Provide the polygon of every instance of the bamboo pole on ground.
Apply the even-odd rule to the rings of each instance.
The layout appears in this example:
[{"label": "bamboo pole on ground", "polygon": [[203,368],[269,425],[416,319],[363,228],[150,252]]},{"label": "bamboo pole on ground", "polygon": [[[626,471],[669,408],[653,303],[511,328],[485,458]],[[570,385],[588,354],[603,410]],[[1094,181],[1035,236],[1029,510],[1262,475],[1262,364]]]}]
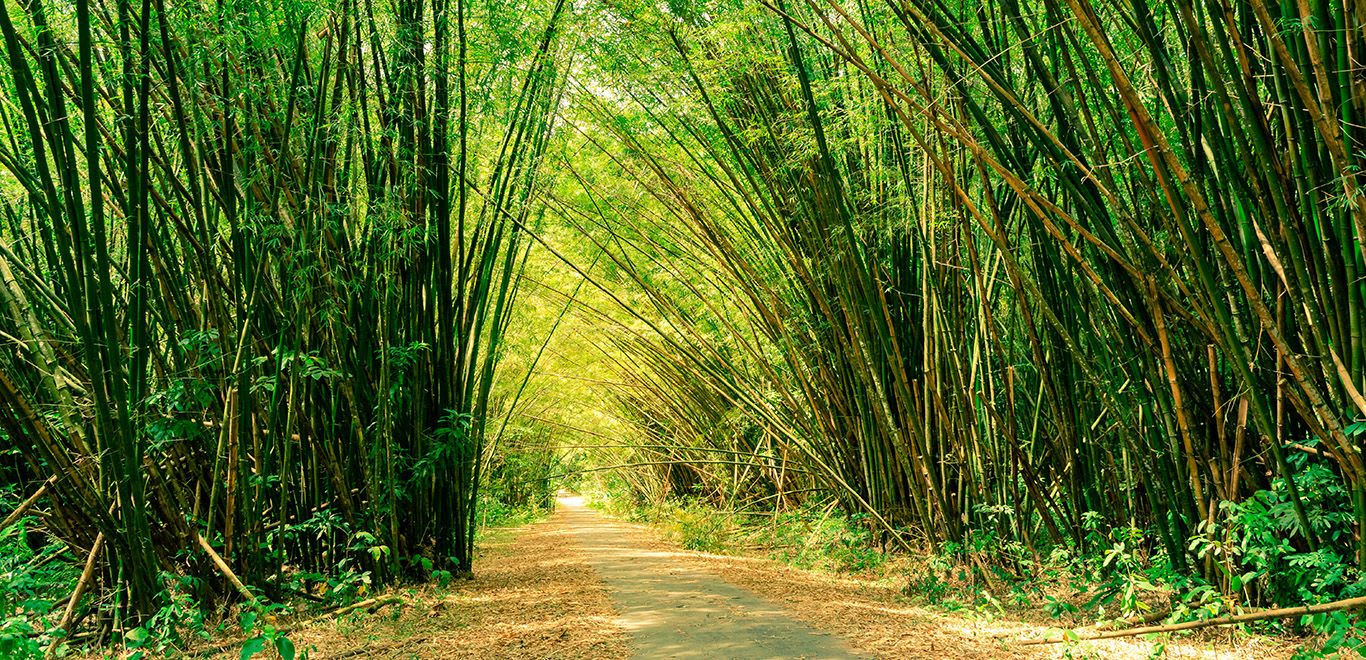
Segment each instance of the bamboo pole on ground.
[{"label": "bamboo pole on ground", "polygon": [[1230,625],[1297,616],[1303,616],[1366,607],[1366,596],[1325,603],[1273,609],[1228,616],[1205,620],[1155,626],[1148,626],[1118,631],[1103,632],[1091,634],[1033,640],[1024,640],[1017,642],[1022,645],[1041,645],[1080,641],[1089,641],[1200,629],[1208,627]]}]

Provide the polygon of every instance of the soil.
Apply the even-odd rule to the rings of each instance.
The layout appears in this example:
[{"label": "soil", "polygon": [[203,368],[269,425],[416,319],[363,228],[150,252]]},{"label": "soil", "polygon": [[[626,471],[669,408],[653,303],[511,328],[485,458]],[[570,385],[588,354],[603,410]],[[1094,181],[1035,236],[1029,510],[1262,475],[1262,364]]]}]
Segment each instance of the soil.
[{"label": "soil", "polygon": [[590,565],[603,577],[618,613],[613,622],[630,633],[635,658],[731,658],[756,659],[807,658],[859,658],[844,641],[793,618],[779,606],[702,568],[693,558],[659,546],[635,527],[609,519],[585,507],[581,497],[562,497],[558,517],[573,529],[578,543],[587,550]]},{"label": "soil", "polygon": [[[309,660],[351,658],[402,659],[446,659],[563,658],[567,660],[627,657],[630,652],[627,632],[611,620],[617,615],[600,578],[587,562],[585,553],[561,514],[518,529],[493,531],[478,548],[474,579],[455,581],[446,588],[429,587],[413,592],[399,591],[408,604],[369,615],[357,615],[315,625],[289,634],[299,650],[312,647]],[[238,654],[225,654],[222,658],[238,658]]]}]

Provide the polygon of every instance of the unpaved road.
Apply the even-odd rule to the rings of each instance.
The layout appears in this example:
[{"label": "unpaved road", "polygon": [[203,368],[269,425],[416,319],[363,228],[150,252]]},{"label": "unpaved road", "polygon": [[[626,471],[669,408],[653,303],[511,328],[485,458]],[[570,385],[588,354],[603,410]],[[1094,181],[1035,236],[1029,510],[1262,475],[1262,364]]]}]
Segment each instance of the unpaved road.
[{"label": "unpaved road", "polygon": [[[405,603],[373,615],[358,614],[319,622],[291,631],[290,638],[314,660],[370,658],[378,660],[540,660],[618,660],[622,658],[802,658],[974,659],[1093,657],[1129,660],[1148,659],[1155,649],[1156,640],[1124,639],[1087,643],[1076,649],[1021,647],[1005,640],[1042,636],[1045,626],[1016,620],[940,612],[912,604],[900,593],[904,581],[888,584],[797,569],[758,557],[712,555],[680,550],[647,527],[613,520],[583,507],[581,500],[566,497],[555,514],[533,525],[493,531],[478,545],[475,578],[442,586],[431,584],[394,589]],[[1164,640],[1167,658],[1199,658],[1205,660],[1255,660],[1290,657],[1295,646],[1265,638],[1234,641],[1221,632],[1202,637]],[[223,645],[216,659],[239,660],[241,641]]]},{"label": "unpaved road", "polygon": [[757,660],[776,658],[858,658],[840,639],[793,619],[779,607],[669,552],[649,549],[636,543],[631,529],[586,507],[581,497],[561,497],[558,515],[585,552],[586,560],[602,578],[618,613],[612,620],[629,633],[634,658],[740,658]]}]

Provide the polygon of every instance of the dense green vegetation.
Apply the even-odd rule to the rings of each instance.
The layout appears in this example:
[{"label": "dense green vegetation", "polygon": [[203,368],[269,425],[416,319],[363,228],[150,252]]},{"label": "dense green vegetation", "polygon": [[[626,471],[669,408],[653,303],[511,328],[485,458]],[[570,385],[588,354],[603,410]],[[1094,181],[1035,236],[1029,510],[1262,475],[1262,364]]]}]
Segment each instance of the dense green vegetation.
[{"label": "dense green vegetation", "polygon": [[197,603],[352,592],[366,584],[470,570],[483,454],[498,433],[490,398],[527,249],[536,177],[564,79],[557,36],[563,7],[512,8],[406,2],[380,13],[355,2],[267,4],[25,3],[0,7],[7,58],[4,92],[2,308],[6,349],[0,357],[0,438],[6,450],[4,481],[28,491],[51,476],[40,526],[46,535],[95,569],[64,601],[48,603],[62,614],[52,635],[87,617],[125,638],[173,605],[169,590],[183,583]]},{"label": "dense green vegetation", "polygon": [[[41,654],[71,635],[171,650],[231,606],[266,619],[280,603],[353,599],[381,584],[468,574],[478,525],[511,509],[542,508],[567,477],[607,477],[626,506],[709,507],[806,524],[830,511],[854,551],[873,546],[958,560],[988,584],[1026,584],[1054,571],[1082,577],[1110,612],[1140,613],[1165,598],[1179,616],[1332,600],[1366,593],[1366,341],[1366,205],[1359,178],[1366,141],[1366,8],[1351,2],[1016,0],[553,2],[0,0],[0,406],[0,512],[5,513],[1,643]],[[1344,614],[1315,622],[1344,638],[1351,622]]]}]

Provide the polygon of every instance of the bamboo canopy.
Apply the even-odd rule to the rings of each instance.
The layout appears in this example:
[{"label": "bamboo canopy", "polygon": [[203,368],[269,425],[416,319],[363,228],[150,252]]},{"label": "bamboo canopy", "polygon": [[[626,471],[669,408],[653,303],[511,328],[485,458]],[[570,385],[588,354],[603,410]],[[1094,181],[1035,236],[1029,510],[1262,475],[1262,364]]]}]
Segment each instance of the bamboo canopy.
[{"label": "bamboo canopy", "polygon": [[[572,475],[612,473],[640,496],[686,493],[737,510],[838,509],[865,522],[884,545],[917,551],[975,547],[984,571],[1015,575],[1053,555],[1094,555],[1132,535],[1142,557],[1251,605],[1297,605],[1306,592],[1278,575],[1293,559],[1314,556],[1343,567],[1321,599],[1333,600],[1366,570],[1366,195],[1366,2],[1244,0],[786,0],[467,3],[462,0],[215,0],[0,0],[0,451],[0,478],[21,492],[4,525],[31,515],[87,569],[58,627],[72,631],[83,593],[118,596],[110,620],[144,621],[158,610],[167,574],[197,576],[205,603],[284,599],[280,575],[358,569],[380,582],[471,572],[480,487],[514,447],[501,442],[510,425],[558,423],[548,410],[582,405],[604,422],[538,454],[537,488]],[[534,374],[535,366],[576,334],[608,373]],[[1206,549],[1256,543],[1275,547],[1250,574]],[[528,294],[551,300],[547,336],[525,339]],[[573,280],[558,289],[525,276],[548,263]],[[507,374],[510,353],[528,372]]]}]

